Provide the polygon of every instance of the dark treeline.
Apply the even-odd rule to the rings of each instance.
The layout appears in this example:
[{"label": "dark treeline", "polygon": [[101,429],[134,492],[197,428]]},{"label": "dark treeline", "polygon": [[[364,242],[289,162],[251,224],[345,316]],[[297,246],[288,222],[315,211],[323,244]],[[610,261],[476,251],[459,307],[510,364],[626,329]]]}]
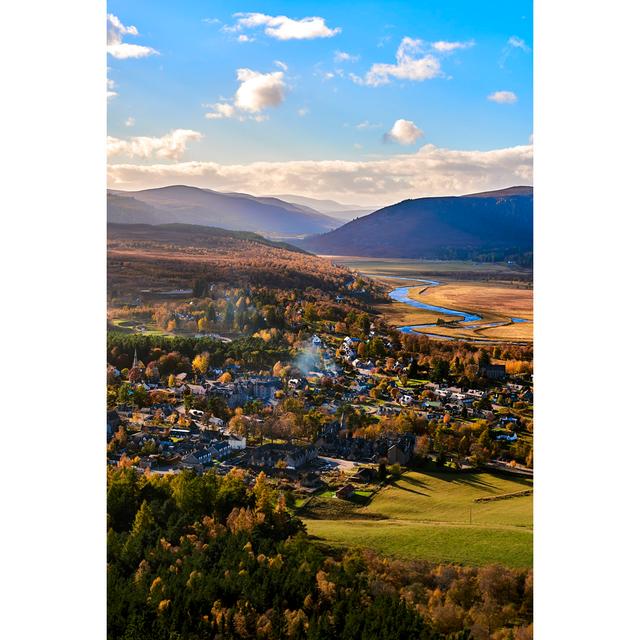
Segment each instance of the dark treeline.
[{"label": "dark treeline", "polygon": [[497,359],[512,360],[533,361],[533,345],[525,345],[509,344],[493,346],[470,343],[462,340],[454,341],[439,340],[415,334],[404,334],[396,333],[396,339],[406,352],[412,353],[450,358],[460,354],[479,354],[488,351],[492,357]]},{"label": "dark treeline", "polygon": [[302,523],[288,511],[285,498],[270,487],[262,473],[251,488],[243,472],[235,470],[224,477],[186,472],[174,476],[140,475],[123,463],[108,473],[108,638],[137,640],[258,639],[368,639],[385,640],[495,638],[531,639],[532,599],[531,571],[497,567],[473,568],[384,559],[367,552],[330,552],[306,537]]},{"label": "dark treeline", "polygon": [[[153,335],[127,334],[116,332],[107,332],[107,359],[108,363],[119,368],[130,367],[135,351],[140,360],[147,363],[151,360],[156,361],[160,364],[172,362],[183,363],[181,369],[169,368],[163,374],[190,371],[190,362],[198,353],[209,352],[209,364],[215,367],[220,366],[230,358],[258,368],[271,367],[279,360],[289,358],[290,348],[288,344],[277,340],[266,342],[262,339],[253,337],[241,338],[227,343],[208,337],[199,338],[178,336],[174,337]],[[178,358],[175,354],[183,357]]]},{"label": "dark treeline", "polygon": [[485,250],[479,249],[470,250],[455,248],[443,248],[438,255],[438,259],[474,261],[485,263],[499,263],[506,262],[529,268],[533,266],[533,252],[516,247],[512,248]]}]

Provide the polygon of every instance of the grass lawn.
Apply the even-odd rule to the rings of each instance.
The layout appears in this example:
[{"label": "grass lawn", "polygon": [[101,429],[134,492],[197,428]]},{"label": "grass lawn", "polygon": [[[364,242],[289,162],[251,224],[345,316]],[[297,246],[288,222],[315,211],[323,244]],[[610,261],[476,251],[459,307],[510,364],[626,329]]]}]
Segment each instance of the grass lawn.
[{"label": "grass lawn", "polygon": [[[148,328],[151,326],[153,327],[152,323],[135,320],[130,320],[121,318],[117,318],[110,321],[114,329],[129,333],[135,333],[139,335],[155,335],[171,337],[175,337],[175,335],[156,328]],[[147,328],[143,331],[137,331],[135,328],[143,325]]]},{"label": "grass lawn", "polygon": [[478,566],[495,563],[518,568],[532,566],[533,535],[531,530],[513,528],[509,529],[473,526],[435,524],[390,520],[358,520],[354,521],[328,520],[310,520],[305,522],[309,533],[322,539],[335,546],[352,546],[372,549],[385,555],[436,562],[450,562]]},{"label": "grass lawn", "polygon": [[532,480],[489,473],[466,473],[410,471],[377,493],[368,505],[358,509],[352,518],[348,512],[336,518],[329,510],[326,517],[305,518],[309,532],[334,545],[368,547],[386,554],[402,557],[477,565],[495,562],[517,567],[531,566],[533,541],[533,496],[523,496],[491,502],[475,503],[474,498],[505,494],[532,488]]},{"label": "grass lawn", "polygon": [[427,473],[411,471],[402,475],[400,479],[379,492],[366,509],[395,519],[456,524],[468,524],[470,509],[472,525],[497,525],[527,527],[531,528],[533,523],[533,501],[531,496],[487,503],[473,503],[474,498],[505,494],[532,488],[533,484],[529,478],[507,477],[485,473]]}]

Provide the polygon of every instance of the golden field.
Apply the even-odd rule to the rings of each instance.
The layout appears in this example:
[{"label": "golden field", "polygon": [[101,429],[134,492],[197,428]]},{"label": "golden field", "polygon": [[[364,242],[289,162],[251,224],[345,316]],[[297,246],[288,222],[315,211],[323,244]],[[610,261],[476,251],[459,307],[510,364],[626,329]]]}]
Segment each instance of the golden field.
[{"label": "golden field", "polygon": [[446,283],[436,287],[421,286],[410,289],[409,296],[413,299],[428,304],[454,309],[459,309],[479,314],[485,319],[493,321],[493,316],[497,316],[495,320],[514,317],[523,318],[529,320],[533,320],[533,290],[529,288],[516,288],[491,283],[471,282]]}]

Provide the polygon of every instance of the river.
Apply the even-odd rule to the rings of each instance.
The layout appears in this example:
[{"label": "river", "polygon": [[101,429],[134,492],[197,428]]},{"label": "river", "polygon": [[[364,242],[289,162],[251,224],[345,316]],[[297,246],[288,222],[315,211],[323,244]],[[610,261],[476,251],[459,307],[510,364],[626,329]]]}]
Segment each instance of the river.
[{"label": "river", "polygon": [[[456,310],[429,304],[413,299],[409,297],[409,290],[416,286],[414,285],[398,287],[392,290],[389,294],[390,298],[396,301],[421,309],[455,317],[460,318],[460,322],[474,322],[481,323],[482,316],[469,312],[460,310]],[[429,333],[417,330],[438,326],[434,323],[428,324],[408,325],[397,327],[400,332],[407,333],[415,333],[445,340],[454,340],[457,338]],[[375,278],[382,278],[407,281],[415,283],[422,283],[434,287],[441,285],[438,281],[418,278],[393,276],[382,276],[376,275]],[[509,324],[508,322],[495,322],[493,323],[487,323],[468,325],[464,325],[464,328],[471,329],[482,327],[487,327],[499,326]],[[530,321],[522,318],[510,318],[511,322],[517,323],[528,322]],[[466,341],[470,341],[467,337]]]}]

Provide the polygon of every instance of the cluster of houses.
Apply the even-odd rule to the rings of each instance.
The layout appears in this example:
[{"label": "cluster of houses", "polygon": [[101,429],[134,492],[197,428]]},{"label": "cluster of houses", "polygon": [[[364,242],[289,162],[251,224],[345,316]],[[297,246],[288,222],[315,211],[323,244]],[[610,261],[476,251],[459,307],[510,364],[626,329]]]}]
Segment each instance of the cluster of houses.
[{"label": "cluster of houses", "polygon": [[266,404],[270,403],[274,400],[276,391],[282,388],[282,384],[280,378],[273,376],[254,376],[250,377],[242,377],[228,383],[222,383],[218,381],[205,381],[204,386],[204,395],[221,396],[230,408],[241,406],[252,400],[259,400]]},{"label": "cluster of houses", "polygon": [[326,426],[323,430],[315,445],[321,455],[352,461],[375,463],[385,458],[388,463],[406,465],[412,457],[415,447],[416,439],[414,434],[389,435],[382,436],[374,440],[348,435],[344,438],[340,432],[340,424],[335,422]]},{"label": "cluster of houses", "polygon": [[[187,419],[188,427],[172,424],[157,424],[156,413],[151,414],[149,409],[133,412],[127,408],[119,407],[120,410],[107,411],[107,432],[109,441],[121,426],[129,425],[138,427],[133,433],[128,433],[127,451],[138,459],[137,466],[142,470],[149,468],[152,472],[174,471],[185,468],[193,468],[200,471],[217,461],[224,461],[235,452],[244,450],[246,446],[246,438],[226,431],[221,420],[215,417],[207,424],[191,419]],[[109,462],[116,464],[120,454],[115,453]]]},{"label": "cluster of houses", "polygon": [[291,444],[270,443],[272,444],[266,444],[247,450],[241,461],[241,462],[247,466],[257,467],[270,469],[279,467],[291,469],[297,469],[315,460],[318,456],[318,451],[316,447],[312,445],[302,446]]},{"label": "cluster of houses", "polygon": [[337,351],[337,355],[352,366],[355,369],[364,372],[371,371],[375,365],[370,359],[365,359],[357,357],[357,352],[358,346],[361,341],[360,339],[346,336]]},{"label": "cluster of houses", "polygon": [[[122,405],[107,413],[107,433],[109,441],[123,425],[128,427],[127,451],[138,459],[137,467],[160,472],[191,468],[201,471],[215,464],[218,469],[232,466],[218,465],[233,456],[233,466],[277,471],[297,478],[300,485],[309,488],[317,486],[319,479],[318,469],[323,463],[316,458],[323,456],[374,465],[385,459],[389,464],[408,465],[415,451],[416,439],[414,434],[384,434],[374,439],[355,437],[343,430],[337,420],[326,425],[315,443],[306,445],[273,443],[247,448],[246,439],[229,433],[223,420],[194,409],[182,414],[176,423],[176,406],[184,396],[222,398],[231,410],[255,400],[276,406],[280,391],[309,399],[315,394],[323,394],[321,406],[334,414],[339,403],[351,402],[377,386],[374,363],[358,356],[359,338],[345,337],[336,349],[326,347],[321,338],[313,334],[307,353],[306,367],[300,366],[300,374],[284,381],[277,376],[248,374],[233,364],[224,370],[209,370],[208,375],[196,377],[183,373],[175,375],[175,383],[170,387],[148,380],[140,382],[147,390],[165,391],[167,400],[139,410]],[[428,419],[439,419],[446,415],[495,419],[493,410],[503,397],[514,401],[533,401],[530,387],[506,381],[505,365],[487,364],[481,371],[486,378],[496,382],[489,391],[462,388],[429,382],[406,389],[389,377],[371,410],[381,416],[396,414],[411,408]],[[517,440],[518,418],[504,414],[497,424],[495,439],[511,442]],[[321,386],[315,384],[325,376],[335,377],[342,372],[340,361],[347,364],[347,384]],[[371,469],[362,469],[361,477],[354,475],[350,482],[371,482],[377,473]],[[397,360],[392,368],[399,375],[408,368]],[[348,484],[342,493],[346,496],[355,490]],[[228,382],[222,374],[228,371],[233,377]],[[110,462],[116,463],[118,459],[114,453]]]},{"label": "cluster of houses", "polygon": [[148,382],[141,383],[146,390],[156,390],[165,392],[168,398],[175,401],[186,395],[192,395],[197,397],[216,396],[222,397],[230,408],[234,408],[243,405],[252,400],[260,400],[266,404],[273,401],[276,391],[282,387],[281,380],[274,376],[257,376],[239,377],[229,382],[221,382],[217,379],[209,379],[205,378],[196,383],[188,382],[189,377],[185,372],[175,376],[176,384],[172,387],[164,387],[160,385]]}]

